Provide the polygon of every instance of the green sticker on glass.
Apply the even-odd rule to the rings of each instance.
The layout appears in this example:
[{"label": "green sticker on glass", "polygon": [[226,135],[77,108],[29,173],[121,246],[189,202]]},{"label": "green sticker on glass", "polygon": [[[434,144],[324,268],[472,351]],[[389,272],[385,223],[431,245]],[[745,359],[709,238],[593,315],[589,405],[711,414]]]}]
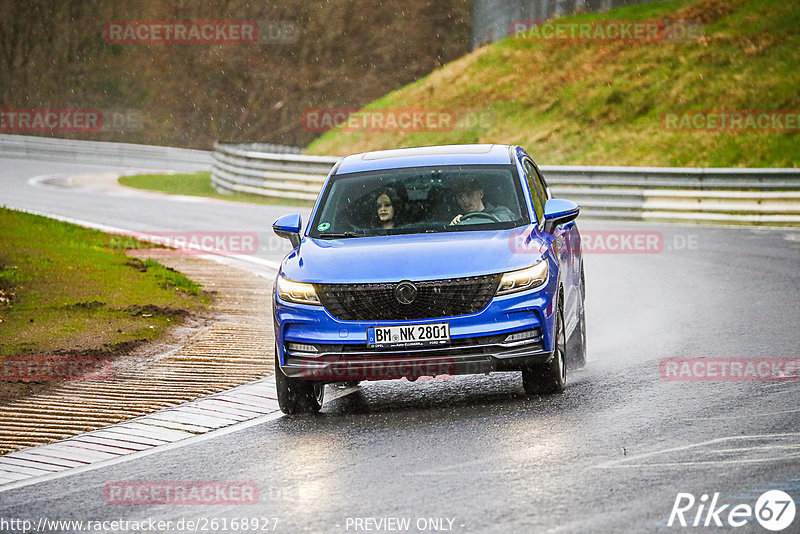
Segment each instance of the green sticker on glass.
[{"label": "green sticker on glass", "polygon": [[319,230],[317,231],[324,231],[330,228],[331,224],[326,222],[318,225],[317,229]]}]

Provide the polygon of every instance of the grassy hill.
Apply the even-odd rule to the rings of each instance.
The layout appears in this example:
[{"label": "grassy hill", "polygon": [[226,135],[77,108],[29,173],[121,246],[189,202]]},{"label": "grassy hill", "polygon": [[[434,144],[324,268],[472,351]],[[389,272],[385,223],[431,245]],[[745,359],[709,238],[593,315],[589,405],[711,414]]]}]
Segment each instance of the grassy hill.
[{"label": "grassy hill", "polygon": [[449,143],[493,142],[519,144],[527,148],[541,164],[705,166],[756,167],[797,167],[800,163],[800,132],[796,124],[790,133],[757,128],[748,131],[675,129],[675,123],[666,124],[666,115],[708,111],[789,110],[800,111],[800,4],[779,0],[674,0],[627,7],[606,13],[576,15],[557,22],[598,24],[623,20],[661,20],[669,29],[688,28],[696,31],[689,39],[627,40],[592,39],[584,40],[543,39],[530,31],[481,48],[368,105],[365,110],[402,109],[452,110],[459,118],[471,112],[473,119],[446,131],[388,132],[330,130],[309,146],[309,154],[343,154],[384,148]]}]

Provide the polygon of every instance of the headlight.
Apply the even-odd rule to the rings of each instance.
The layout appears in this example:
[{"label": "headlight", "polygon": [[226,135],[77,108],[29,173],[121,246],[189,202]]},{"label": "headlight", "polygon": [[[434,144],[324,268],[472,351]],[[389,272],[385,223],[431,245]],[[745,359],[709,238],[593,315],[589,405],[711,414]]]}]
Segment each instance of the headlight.
[{"label": "headlight", "polygon": [[531,289],[539,286],[545,283],[548,273],[548,267],[547,260],[544,260],[531,267],[507,273],[502,276],[496,295],[501,295]]},{"label": "headlight", "polygon": [[291,281],[279,276],[277,280],[277,293],[280,298],[286,301],[302,304],[317,305],[322,305],[312,284]]}]

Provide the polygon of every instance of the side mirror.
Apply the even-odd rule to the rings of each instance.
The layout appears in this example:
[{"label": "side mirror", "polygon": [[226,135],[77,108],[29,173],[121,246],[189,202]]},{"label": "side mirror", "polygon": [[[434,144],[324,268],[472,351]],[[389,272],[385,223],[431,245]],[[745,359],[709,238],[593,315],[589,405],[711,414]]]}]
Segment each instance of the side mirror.
[{"label": "side mirror", "polygon": [[544,230],[549,233],[553,233],[556,226],[572,221],[577,218],[580,210],[579,206],[575,203],[571,201],[563,199],[551,199],[546,202],[544,210],[544,220],[545,218]]},{"label": "side mirror", "polygon": [[294,248],[300,245],[301,238],[300,234],[302,223],[301,215],[296,213],[283,216],[276,220],[273,224],[273,230],[276,235],[280,237],[289,239],[289,240]]}]

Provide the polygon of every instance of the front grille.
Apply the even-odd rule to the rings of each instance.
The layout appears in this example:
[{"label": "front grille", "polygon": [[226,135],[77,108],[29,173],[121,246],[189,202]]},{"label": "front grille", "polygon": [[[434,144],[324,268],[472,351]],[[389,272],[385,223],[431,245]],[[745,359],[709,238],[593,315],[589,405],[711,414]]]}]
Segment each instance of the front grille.
[{"label": "front grille", "polygon": [[415,300],[409,304],[401,304],[395,296],[396,283],[356,284],[315,284],[316,292],[326,309],[337,319],[355,321],[416,320],[470,314],[480,311],[487,305],[496,292],[501,274],[453,279],[413,282],[418,291]]}]

